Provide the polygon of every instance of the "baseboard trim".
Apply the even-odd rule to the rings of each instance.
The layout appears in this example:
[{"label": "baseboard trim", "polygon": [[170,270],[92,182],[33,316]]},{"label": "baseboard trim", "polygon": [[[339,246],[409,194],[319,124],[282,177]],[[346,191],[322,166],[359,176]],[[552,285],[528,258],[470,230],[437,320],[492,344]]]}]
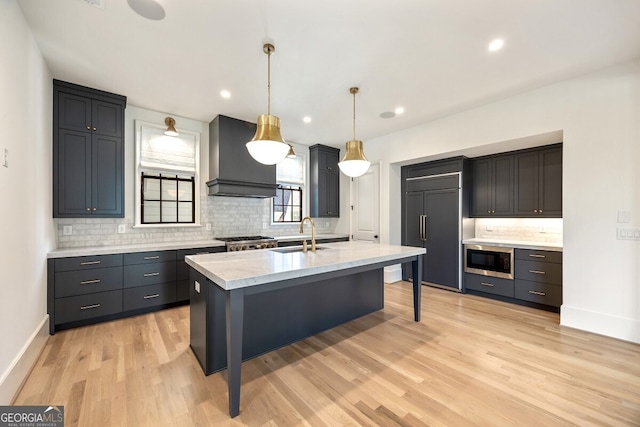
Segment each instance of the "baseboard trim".
[{"label": "baseboard trim", "polygon": [[640,344],[640,321],[633,319],[621,317],[599,312],[592,311],[576,307],[572,307],[565,304],[561,306],[560,317],[560,325],[570,327],[576,329],[626,341]]},{"label": "baseboard trim", "polygon": [[402,280],[402,271],[401,264],[389,266],[384,268],[384,283],[393,283]]},{"label": "baseboard trim", "polygon": [[47,314],[45,317],[18,354],[0,379],[0,405],[12,405],[23,384],[43,350],[49,337],[49,317]]}]

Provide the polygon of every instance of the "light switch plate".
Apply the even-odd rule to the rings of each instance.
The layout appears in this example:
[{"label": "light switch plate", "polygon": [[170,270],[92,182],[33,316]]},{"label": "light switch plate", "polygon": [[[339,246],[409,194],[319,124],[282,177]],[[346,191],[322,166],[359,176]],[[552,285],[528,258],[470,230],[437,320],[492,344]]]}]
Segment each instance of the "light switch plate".
[{"label": "light switch plate", "polygon": [[67,226],[63,226],[63,235],[67,236],[72,235],[72,226],[68,225]]},{"label": "light switch plate", "polygon": [[207,231],[211,231],[212,227],[211,223],[206,223],[206,229]]},{"label": "light switch plate", "polygon": [[198,293],[200,293],[200,283],[198,281],[194,281],[194,290]]},{"label": "light switch plate", "polygon": [[117,230],[118,233],[120,234],[124,234],[126,231],[126,224],[119,224]]}]

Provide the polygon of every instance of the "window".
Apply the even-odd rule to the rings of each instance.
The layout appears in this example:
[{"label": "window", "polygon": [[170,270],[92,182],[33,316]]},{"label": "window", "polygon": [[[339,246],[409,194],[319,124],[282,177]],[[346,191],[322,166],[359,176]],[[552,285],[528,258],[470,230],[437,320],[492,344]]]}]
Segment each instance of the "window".
[{"label": "window", "polygon": [[279,186],[276,191],[276,195],[272,200],[272,219],[273,223],[299,223],[303,217],[303,194],[305,179],[305,164],[303,156],[298,155],[294,158],[286,158],[281,162],[276,165],[276,181]]},{"label": "window", "polygon": [[156,124],[136,121],[136,216],[135,220],[136,226],[152,226],[157,227],[199,225],[199,133],[180,129],[177,138],[163,134],[166,127]]},{"label": "window", "polygon": [[141,224],[183,223],[195,223],[195,206],[193,198],[195,188],[195,181],[194,176],[167,175],[142,172],[141,179]]}]

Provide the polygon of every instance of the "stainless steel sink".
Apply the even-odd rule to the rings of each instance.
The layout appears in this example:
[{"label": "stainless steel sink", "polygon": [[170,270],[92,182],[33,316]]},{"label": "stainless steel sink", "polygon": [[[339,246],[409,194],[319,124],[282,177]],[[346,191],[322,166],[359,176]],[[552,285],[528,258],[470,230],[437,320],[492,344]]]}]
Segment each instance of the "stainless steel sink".
[{"label": "stainless steel sink", "polygon": [[[287,247],[283,247],[268,249],[275,252],[284,253],[288,253],[303,252],[303,250],[302,246],[291,246]],[[316,246],[316,250],[322,250],[327,248]],[[308,252],[311,252],[310,245],[308,247]]]}]

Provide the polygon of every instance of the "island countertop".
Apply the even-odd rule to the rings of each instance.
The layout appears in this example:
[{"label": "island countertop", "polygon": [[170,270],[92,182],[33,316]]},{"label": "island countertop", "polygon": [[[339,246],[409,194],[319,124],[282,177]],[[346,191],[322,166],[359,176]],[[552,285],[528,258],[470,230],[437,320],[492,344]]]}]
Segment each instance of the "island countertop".
[{"label": "island countertop", "polygon": [[268,249],[210,254],[185,256],[186,263],[225,290],[238,289],[268,283],[368,265],[404,260],[426,253],[424,248],[349,241],[350,242],[327,243],[319,244],[317,252],[278,252],[292,248]]}]

